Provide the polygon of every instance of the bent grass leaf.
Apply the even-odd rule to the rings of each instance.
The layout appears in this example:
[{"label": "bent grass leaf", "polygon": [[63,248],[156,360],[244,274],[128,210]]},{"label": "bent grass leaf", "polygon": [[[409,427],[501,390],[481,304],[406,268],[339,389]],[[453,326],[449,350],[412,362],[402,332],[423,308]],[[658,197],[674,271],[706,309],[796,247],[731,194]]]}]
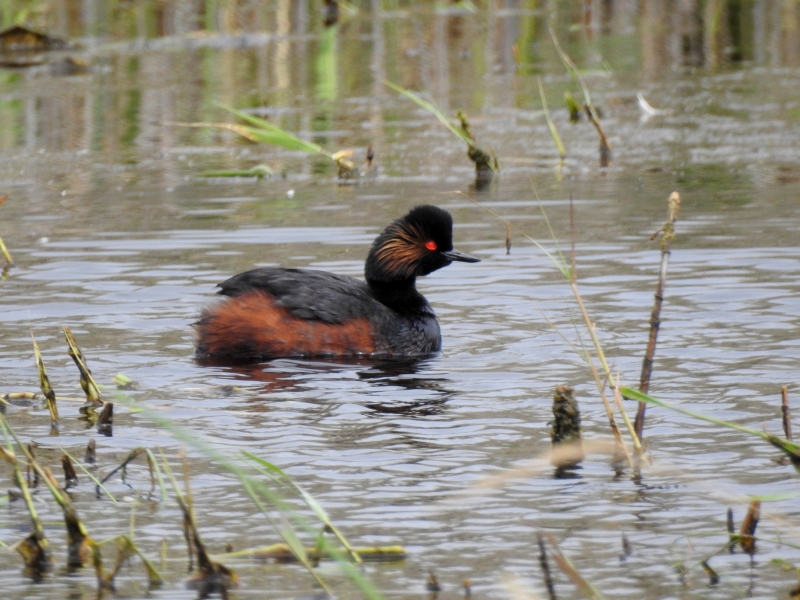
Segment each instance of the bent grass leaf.
[{"label": "bent grass leaf", "polygon": [[243,453],[246,457],[276,474],[285,480],[284,483],[295,489],[306,503],[316,515],[336,537],[347,551],[353,561],[357,563],[361,562],[359,555],[352,547],[346,538],[337,527],[333,524],[324,508],[319,504],[315,498],[294,481],[278,467],[244,450]]},{"label": "bent grass leaf", "polygon": [[541,77],[537,77],[539,89],[545,116],[550,132],[559,153],[561,160],[566,159],[566,150],[564,146],[554,122],[551,119],[548,108]]},{"label": "bent grass leaf", "polygon": [[100,407],[104,404],[100,390],[89,369],[86,365],[85,358],[72,333],[69,327],[62,327],[69,348],[68,355],[72,357],[80,373],[80,384],[85,393],[87,402]]},{"label": "bent grass leaf", "polygon": [[464,141],[468,146],[472,147],[474,142],[467,132],[458,125],[439,107],[434,103],[432,99],[425,99],[418,95],[387,80],[382,80],[383,83],[392,89],[408,98],[424,109],[431,113],[451,131],[455,135]]},{"label": "bent grass leaf", "polygon": [[[243,491],[282,537],[289,547],[294,551],[304,550],[296,556],[325,592],[332,593],[328,585],[315,570],[306,557],[304,547],[293,540],[298,539],[293,531],[289,532],[286,527],[280,527],[271,516],[270,510],[262,501],[262,497],[280,510],[285,505],[277,495],[260,481],[246,473],[239,463],[208,442],[201,436],[176,424],[152,409],[140,407],[143,414],[154,423],[172,433],[176,438],[185,442],[204,454],[208,458],[214,461],[240,481]],[[382,600],[383,597],[369,580],[354,565],[337,557],[340,566],[354,583],[359,586],[365,597],[371,600]],[[310,532],[314,529],[296,513],[288,513],[290,518],[300,524],[303,529]],[[125,406],[138,406],[128,397],[122,394],[115,394],[114,400]],[[336,549],[329,550],[336,556]]]},{"label": "bent grass leaf", "polygon": [[761,438],[785,453],[794,461],[800,461],[800,444],[787,439],[754,429],[712,417],[678,406],[673,405],[622,385],[619,392],[626,398],[659,406],[699,419],[756,436]]}]

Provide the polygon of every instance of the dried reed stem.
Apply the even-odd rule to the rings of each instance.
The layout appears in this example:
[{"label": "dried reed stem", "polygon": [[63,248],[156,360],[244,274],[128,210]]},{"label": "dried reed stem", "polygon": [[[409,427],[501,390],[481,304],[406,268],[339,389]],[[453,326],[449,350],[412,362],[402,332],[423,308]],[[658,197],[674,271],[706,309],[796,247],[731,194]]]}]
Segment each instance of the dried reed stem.
[{"label": "dried reed stem", "polygon": [[571,286],[579,308],[595,347],[596,353],[611,388],[615,390],[615,397],[618,408],[630,435],[637,455],[642,455],[642,447],[639,439],[619,397],[619,392],[618,385],[607,362],[601,345],[595,330],[595,325],[591,320],[585,307],[577,287],[577,283],[573,279]]},{"label": "dried reed stem", "polygon": [[788,387],[783,385],[781,389],[782,403],[782,417],[783,429],[787,440],[792,440],[791,421],[789,404],[788,399]]},{"label": "dried reed stem", "polygon": [[537,541],[540,553],[539,557],[539,561],[548,595],[549,600],[557,600],[557,597],[555,593],[554,584],[548,563],[546,550],[543,537],[541,534],[537,534]]},{"label": "dried reed stem", "polygon": [[[643,360],[639,389],[643,393],[647,393],[652,372],[653,362],[660,323],[660,314],[663,301],[664,286],[666,281],[671,242],[674,236],[674,224],[678,217],[680,206],[680,196],[676,190],[668,198],[668,217],[664,226],[655,232],[650,239],[654,239],[659,233],[664,233],[660,242],[661,254],[661,264],[659,278],[654,297],[655,298],[650,321],[650,334],[645,356]],[[635,420],[635,428],[636,434],[640,439],[643,432],[646,404],[640,401]]]}]

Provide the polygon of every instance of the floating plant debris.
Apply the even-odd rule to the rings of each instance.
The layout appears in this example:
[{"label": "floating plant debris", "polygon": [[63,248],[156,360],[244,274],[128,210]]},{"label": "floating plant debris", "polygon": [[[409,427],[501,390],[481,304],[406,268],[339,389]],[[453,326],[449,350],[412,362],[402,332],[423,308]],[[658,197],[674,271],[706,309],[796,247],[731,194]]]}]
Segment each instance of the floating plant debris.
[{"label": "floating plant debris", "polygon": [[0,66],[7,67],[26,67],[38,65],[46,62],[46,52],[69,49],[70,45],[65,40],[19,25],[13,25],[0,32]]}]

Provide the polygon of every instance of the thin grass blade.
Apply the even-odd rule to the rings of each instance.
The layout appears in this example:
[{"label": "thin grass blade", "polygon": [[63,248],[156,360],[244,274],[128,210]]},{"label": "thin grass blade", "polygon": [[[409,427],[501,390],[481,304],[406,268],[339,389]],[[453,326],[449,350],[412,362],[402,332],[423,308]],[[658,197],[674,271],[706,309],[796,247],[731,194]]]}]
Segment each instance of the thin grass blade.
[{"label": "thin grass blade", "polygon": [[756,436],[761,438],[783,451],[792,458],[800,458],[800,444],[792,441],[744,426],[729,422],[702,414],[679,406],[673,405],[628,387],[622,386],[619,392],[626,398],[649,403],[682,413],[695,418],[699,419]]},{"label": "thin grass blade", "polygon": [[383,83],[392,89],[408,98],[424,109],[431,113],[451,131],[455,135],[460,138],[471,147],[475,144],[468,133],[460,127],[439,107],[431,100],[427,100],[414,93],[386,80],[382,80]]},{"label": "thin grass blade", "polygon": [[328,528],[337,538],[355,563],[360,563],[361,559],[338,528],[333,524],[329,516],[323,507],[319,504],[315,498],[294,481],[278,467],[244,450],[243,454],[250,459],[278,474],[286,480],[288,484],[296,490],[315,514]]},{"label": "thin grass blade", "polygon": [[0,253],[3,257],[6,262],[9,266],[14,264],[13,259],[11,255],[6,246],[0,237]]},{"label": "thin grass blade", "polygon": [[542,82],[541,77],[537,77],[539,89],[545,116],[550,132],[559,153],[561,160],[566,159],[566,150],[555,125],[550,116]]}]

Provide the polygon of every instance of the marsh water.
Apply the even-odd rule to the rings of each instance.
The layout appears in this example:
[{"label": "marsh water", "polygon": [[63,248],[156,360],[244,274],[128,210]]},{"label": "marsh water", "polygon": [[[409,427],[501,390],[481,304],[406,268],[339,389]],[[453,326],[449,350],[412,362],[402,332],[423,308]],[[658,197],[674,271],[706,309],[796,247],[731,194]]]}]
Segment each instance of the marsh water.
[{"label": "marsh water", "polygon": [[[800,478],[775,449],[752,436],[650,406],[645,431],[652,463],[636,481],[629,469],[615,471],[606,453],[590,453],[572,477],[556,477],[548,461],[552,396],[558,384],[576,388],[586,441],[610,440],[609,424],[581,348],[590,344],[567,281],[528,235],[554,255],[574,248],[579,288],[615,373],[629,386],[638,384],[660,259],[658,244],[648,239],[665,221],[669,193],[679,191],[682,205],[671,256],[651,393],[667,402],[780,435],[780,387],[787,384],[795,412],[800,351],[800,45],[793,2],[661,3],[480,2],[455,8],[426,2],[354,2],[336,28],[323,30],[320,1],[99,3],[64,1],[29,5],[32,23],[77,45],[65,54],[87,66],[65,75],[54,57],[28,69],[0,69],[0,194],[11,193],[0,209],[0,234],[17,263],[0,282],[0,394],[39,390],[30,337],[34,333],[59,400],[62,429],[53,437],[42,401],[15,401],[4,413],[23,440],[36,442],[40,461],[56,470],[63,449],[81,461],[88,439],[96,440],[98,476],[108,473],[136,446],[162,451],[176,473],[188,473],[199,532],[213,554],[277,543],[282,540],[229,471],[152,418],[152,413],[233,458],[245,450],[277,465],[315,497],[354,546],[404,546],[406,560],[364,568],[384,597],[461,598],[468,578],[474,598],[545,598],[536,534],[549,531],[584,578],[610,598],[787,598],[800,566]],[[454,214],[456,248],[482,258],[479,264],[455,264],[418,282],[442,323],[443,353],[411,364],[275,360],[248,369],[200,366],[193,359],[192,321],[214,300],[215,283],[254,266],[310,267],[360,277],[369,243],[386,224],[421,202],[438,204]],[[135,559],[116,578],[118,597],[192,598],[179,509],[171,492],[163,499],[140,459],[106,485],[119,504],[100,496],[82,471],[72,497],[94,540],[129,532],[166,579],[162,587],[148,591],[144,570]],[[329,159],[247,142],[228,130],[180,127],[176,123],[233,121],[214,101],[246,109],[332,151],[352,148],[359,163],[371,144],[378,170],[373,177],[342,186]],[[56,559],[56,569],[39,583],[25,578],[18,555],[0,548],[2,589],[11,598],[95,598],[97,586],[92,568],[67,573],[63,516],[44,489],[37,489],[36,504]],[[122,372],[139,384],[115,405],[113,436],[102,436],[80,417],[78,374],[67,353],[60,327],[71,327],[96,378],[113,400],[113,376]],[[465,110],[479,145],[496,151],[502,172],[490,186],[476,186],[465,146],[429,114],[382,84],[383,79],[429,94],[445,111]],[[300,566],[220,557],[240,578],[231,598],[300,598],[316,594],[313,580]],[[562,93],[580,95],[553,47],[548,25],[581,70],[612,146],[613,162],[600,168],[597,133],[586,120],[570,124]],[[726,545],[728,507],[739,527],[752,496],[764,497],[755,555],[724,551],[708,561],[720,576],[714,585],[698,563]],[[30,531],[24,502],[0,498],[0,541],[10,547]],[[542,111],[538,75],[568,154],[561,164]],[[362,595],[331,562],[319,571],[343,599]],[[203,172],[249,168],[262,163],[275,172],[265,179],[202,177]],[[559,598],[581,595],[551,560]],[[506,226],[471,199],[513,223],[511,249],[505,250]],[[425,590],[429,571],[442,583],[438,596]],[[636,100],[640,92],[659,113],[645,116]],[[0,490],[13,488],[10,468],[0,468]]]}]

